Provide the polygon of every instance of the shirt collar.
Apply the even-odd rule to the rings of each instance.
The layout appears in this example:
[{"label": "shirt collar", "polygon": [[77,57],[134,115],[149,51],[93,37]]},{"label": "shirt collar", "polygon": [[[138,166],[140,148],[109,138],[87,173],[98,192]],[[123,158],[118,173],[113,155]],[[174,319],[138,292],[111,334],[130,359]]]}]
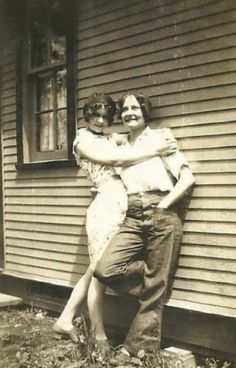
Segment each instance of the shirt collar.
[{"label": "shirt collar", "polygon": [[[148,136],[151,130],[149,126],[147,126],[138,137],[135,142],[135,143],[141,141],[147,136]],[[127,136],[127,141],[129,141],[129,133]]]},{"label": "shirt collar", "polygon": [[102,132],[98,132],[94,131],[88,127],[87,130],[92,134],[98,136],[102,136],[105,134]]}]

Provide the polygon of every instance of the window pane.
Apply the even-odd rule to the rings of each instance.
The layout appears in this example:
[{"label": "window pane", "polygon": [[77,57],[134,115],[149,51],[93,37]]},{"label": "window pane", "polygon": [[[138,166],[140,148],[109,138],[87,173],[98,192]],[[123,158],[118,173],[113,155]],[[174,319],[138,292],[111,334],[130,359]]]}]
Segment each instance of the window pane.
[{"label": "window pane", "polygon": [[67,123],[66,114],[66,110],[59,110],[57,113],[58,131],[58,141],[57,148],[58,150],[62,150],[67,148]]},{"label": "window pane", "polygon": [[48,36],[47,14],[47,10],[44,2],[39,2],[33,1],[31,4],[31,25],[30,29],[31,43],[31,67],[38,67],[46,64],[48,59],[48,44],[47,40]]},{"label": "window pane", "polygon": [[53,108],[53,101],[52,82],[51,73],[45,73],[38,76],[38,85],[37,104],[37,111],[45,111],[49,110]]},{"label": "window pane", "polygon": [[66,40],[64,36],[52,36],[51,43],[51,61],[52,63],[61,62],[65,62],[66,48]]},{"label": "window pane", "polygon": [[57,107],[60,108],[65,108],[67,104],[67,100],[66,99],[67,95],[66,90],[66,70],[62,70],[58,72],[57,71],[56,80],[56,84],[57,102]]},{"label": "window pane", "polygon": [[53,127],[53,113],[51,112],[52,113],[47,113],[39,115],[38,118],[38,126],[39,130],[38,134],[39,140],[39,151],[50,151],[55,150],[54,130]]}]

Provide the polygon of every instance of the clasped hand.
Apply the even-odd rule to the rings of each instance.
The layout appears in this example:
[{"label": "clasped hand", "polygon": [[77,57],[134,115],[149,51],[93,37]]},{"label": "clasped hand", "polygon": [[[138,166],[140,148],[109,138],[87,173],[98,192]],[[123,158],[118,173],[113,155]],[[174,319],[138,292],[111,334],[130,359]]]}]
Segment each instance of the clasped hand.
[{"label": "clasped hand", "polygon": [[167,137],[161,137],[163,138],[157,141],[159,142],[156,142],[156,152],[161,156],[167,156],[176,152],[178,147],[176,139]]}]

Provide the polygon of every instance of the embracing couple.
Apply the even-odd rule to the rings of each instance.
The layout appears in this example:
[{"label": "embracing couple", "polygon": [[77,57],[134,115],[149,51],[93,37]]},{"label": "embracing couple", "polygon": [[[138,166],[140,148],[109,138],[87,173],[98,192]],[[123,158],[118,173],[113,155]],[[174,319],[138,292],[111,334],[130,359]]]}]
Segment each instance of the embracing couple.
[{"label": "embracing couple", "polygon": [[142,349],[148,354],[159,352],[161,340],[161,327],[163,306],[174,277],[182,233],[181,221],[175,209],[178,205],[178,201],[185,196],[186,192],[195,182],[187,161],[179,151],[170,129],[151,129],[148,125],[151,114],[151,101],[142,94],[130,92],[123,95],[119,102],[119,116],[129,133],[123,135],[109,132],[117,108],[111,97],[103,93],[95,93],[89,97],[84,106],[83,113],[88,128],[79,129],[74,142],[74,154],[78,164],[86,173],[93,186],[96,196],[88,208],[86,225],[90,263],[87,271],[77,283],[62,313],[53,327],[55,333],[67,335],[74,341],[78,340],[73,323],[73,319],[79,306],[87,296],[88,308],[92,326],[97,342],[103,347],[109,348],[109,343],[103,326],[102,303],[105,286],[108,286],[119,292],[137,296],[140,304],[139,309],[133,320],[123,345],[115,358],[118,364],[126,363]]}]

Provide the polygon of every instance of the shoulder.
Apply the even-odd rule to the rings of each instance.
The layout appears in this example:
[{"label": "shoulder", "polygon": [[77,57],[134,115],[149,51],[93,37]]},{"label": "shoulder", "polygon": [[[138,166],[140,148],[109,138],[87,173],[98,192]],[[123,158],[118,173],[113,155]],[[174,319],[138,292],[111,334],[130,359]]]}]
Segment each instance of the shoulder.
[{"label": "shoulder", "polygon": [[174,137],[170,129],[168,128],[162,128],[152,129],[148,127],[147,127],[142,135],[142,139],[146,142],[162,142],[166,139],[168,138],[170,139],[174,139]]},{"label": "shoulder", "polygon": [[148,130],[152,133],[149,133],[155,136],[161,136],[166,138],[169,137],[167,138],[172,138],[174,137],[172,132],[170,128],[157,128],[155,129],[150,129]]},{"label": "shoulder", "polygon": [[76,138],[77,136],[84,137],[82,136],[87,137],[92,136],[91,132],[87,131],[89,130],[85,128],[80,128],[78,130],[77,128],[76,134]]},{"label": "shoulder", "polygon": [[85,128],[81,128],[77,130],[76,135],[74,142],[74,144],[77,144],[84,141],[91,140],[94,138],[94,135]]}]

